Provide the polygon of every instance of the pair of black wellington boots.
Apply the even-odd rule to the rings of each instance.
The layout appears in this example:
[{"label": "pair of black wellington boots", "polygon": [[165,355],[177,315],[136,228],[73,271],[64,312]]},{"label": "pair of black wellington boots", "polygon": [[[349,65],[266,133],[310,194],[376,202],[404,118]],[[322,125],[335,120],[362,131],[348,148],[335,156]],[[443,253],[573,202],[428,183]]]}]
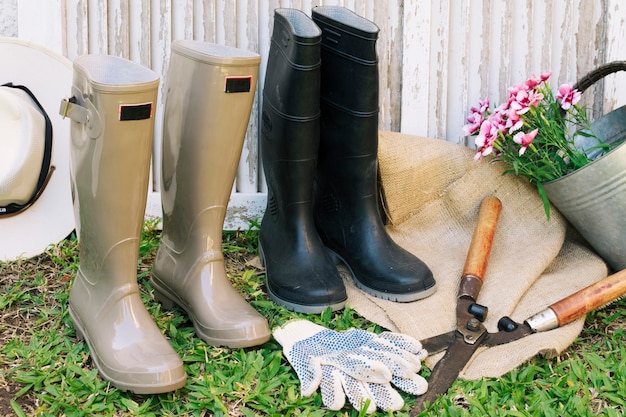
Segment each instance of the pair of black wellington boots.
[{"label": "pair of black wellington boots", "polygon": [[427,297],[435,292],[436,284],[431,271],[424,262],[395,243],[387,233],[380,211],[378,187],[378,116],[379,80],[376,47],[378,28],[374,23],[345,8],[337,6],[323,6],[312,9],[312,19],[298,9],[276,9],[263,93],[260,151],[268,190],[268,201],[259,236],[260,257],[265,267],[268,294],[274,302],[296,312],[319,313],[330,307],[333,311],[343,308],[347,299],[346,288],[336,266],[342,261],[352,273],[356,286],[372,296],[399,302],[408,302]]}]

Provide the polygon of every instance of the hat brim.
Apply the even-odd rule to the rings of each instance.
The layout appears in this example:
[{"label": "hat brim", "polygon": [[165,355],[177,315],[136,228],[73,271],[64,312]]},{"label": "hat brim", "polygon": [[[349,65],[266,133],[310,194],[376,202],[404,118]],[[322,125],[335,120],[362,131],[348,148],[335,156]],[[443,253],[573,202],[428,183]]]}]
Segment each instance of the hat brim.
[{"label": "hat brim", "polygon": [[69,164],[70,123],[62,118],[58,112],[60,101],[70,93],[72,82],[72,65],[70,60],[36,44],[13,38],[0,38],[0,57],[4,57],[0,66],[0,85],[9,82],[29,88],[47,112],[53,127],[52,164],[55,168],[45,189],[35,203],[24,211],[10,216],[0,216],[0,262],[36,256],[44,252],[49,245],[58,243],[67,237],[75,227],[72,205]]}]

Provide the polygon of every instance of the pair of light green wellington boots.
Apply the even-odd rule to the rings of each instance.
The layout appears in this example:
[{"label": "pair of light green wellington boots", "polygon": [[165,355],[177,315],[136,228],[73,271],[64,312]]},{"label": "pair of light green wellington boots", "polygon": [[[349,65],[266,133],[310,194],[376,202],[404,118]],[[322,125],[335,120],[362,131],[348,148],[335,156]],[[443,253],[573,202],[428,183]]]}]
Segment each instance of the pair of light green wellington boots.
[{"label": "pair of light green wellington boots", "polygon": [[[137,281],[138,251],[148,192],[159,79],[151,70],[124,59],[105,55],[85,55],[75,59],[71,99],[63,100],[60,112],[71,119],[71,182],[77,233],[80,246],[79,268],[70,293],[69,312],[78,334],[87,341],[92,359],[102,376],[118,388],[144,394],[168,392],[183,387],[187,377],[181,360],[157,326],[142,302]],[[164,96],[163,137],[160,181],[163,215],[163,233],[153,269],[152,282],[156,297],[166,308],[177,304],[186,311],[199,337],[213,346],[248,347],[264,343],[270,336],[268,323],[232,286],[226,274],[221,246],[222,229],[255,94],[260,56],[247,51],[196,41],[176,41],[172,45]]]}]

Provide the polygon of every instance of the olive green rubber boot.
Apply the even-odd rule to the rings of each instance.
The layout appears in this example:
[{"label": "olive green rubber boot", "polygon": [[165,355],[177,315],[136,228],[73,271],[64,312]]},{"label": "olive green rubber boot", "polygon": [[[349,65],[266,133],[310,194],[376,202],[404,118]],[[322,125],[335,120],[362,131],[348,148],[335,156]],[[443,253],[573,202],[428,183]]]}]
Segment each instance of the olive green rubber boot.
[{"label": "olive green rubber boot", "polygon": [[234,347],[251,347],[268,341],[271,335],[267,321],[234,289],[226,273],[221,244],[223,226],[227,207],[241,154],[255,92],[260,56],[244,50],[197,41],[174,41],[172,49],[167,78],[163,134],[161,189],[163,216],[163,234],[153,269],[152,284],[158,299],[168,308],[176,304],[186,311],[194,325],[197,335],[211,345]]},{"label": "olive green rubber boot", "polygon": [[181,360],[158,328],[142,302],[137,281],[138,252],[147,196],[154,123],[153,115],[159,80],[154,72],[121,58],[101,55],[83,55],[74,61],[72,99],[62,101],[61,113],[72,119],[70,154],[73,204],[80,249],[79,268],[70,292],[69,313],[79,336],[87,341],[92,359],[102,376],[118,388],[141,394],[161,393],[176,390],[184,385],[187,377]]}]

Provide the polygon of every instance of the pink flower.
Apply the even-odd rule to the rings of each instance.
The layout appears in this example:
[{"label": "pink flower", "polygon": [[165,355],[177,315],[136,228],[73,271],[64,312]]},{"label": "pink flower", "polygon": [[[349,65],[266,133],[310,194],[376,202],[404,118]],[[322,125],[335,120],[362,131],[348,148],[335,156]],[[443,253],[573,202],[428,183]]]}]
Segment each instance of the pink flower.
[{"label": "pink flower", "polygon": [[575,105],[580,100],[581,96],[581,92],[575,89],[573,89],[571,84],[564,84],[559,87],[558,91],[559,91],[556,97],[557,100],[561,100],[561,105],[562,109],[567,110],[573,105]]},{"label": "pink flower", "polygon": [[518,84],[509,88],[509,102],[513,100],[515,100],[515,98],[519,92],[525,91],[528,89],[527,88],[526,84]]},{"label": "pink flower", "polygon": [[532,106],[536,107],[541,101],[544,97],[543,94],[538,92],[534,89],[529,89],[531,90],[520,91],[514,96],[509,106],[516,111],[520,115],[526,113],[530,108]]},{"label": "pink flower", "polygon": [[473,135],[479,131],[481,125],[484,121],[482,114],[478,113],[473,113],[467,118],[468,124],[464,125],[463,128],[464,134],[467,136]]},{"label": "pink flower", "polygon": [[482,115],[483,114],[487,111],[490,105],[490,102],[488,97],[487,96],[484,100],[480,101],[479,100],[478,108],[474,107],[471,107],[470,110],[471,113],[478,113]]},{"label": "pink flower", "polygon": [[479,101],[478,107],[470,107],[470,114],[466,119],[469,124],[463,126],[463,130],[466,136],[472,135],[478,132],[488,113],[490,102],[488,98],[483,99],[485,100]]},{"label": "pink flower", "polygon": [[534,129],[534,130],[528,133],[520,132],[514,135],[513,139],[515,143],[522,145],[519,151],[520,156],[524,154],[526,150],[530,145],[536,137],[538,133],[538,129]]},{"label": "pink flower", "polygon": [[529,89],[533,89],[535,88],[542,83],[542,80],[538,78],[537,78],[533,75],[525,82],[525,86]]},{"label": "pink flower", "polygon": [[488,119],[494,129],[499,132],[506,133],[507,126],[506,115],[501,109],[496,109],[496,111],[488,117]]},{"label": "pink flower", "polygon": [[543,94],[535,90],[534,90],[529,94],[528,98],[528,102],[529,106],[537,107],[541,101],[542,99],[543,101],[544,96]]},{"label": "pink flower", "polygon": [[590,126],[585,109],[576,104],[581,98],[581,93],[573,89],[572,85],[563,85],[558,89],[551,90],[548,81],[553,73],[545,72],[539,75],[532,74],[524,82],[512,85],[508,90],[504,102],[490,106],[486,98],[470,109],[467,125],[463,127],[467,138],[473,136],[475,152],[474,160],[484,159],[505,164],[506,168],[505,173],[519,175],[527,178],[532,183],[536,183],[547,214],[549,214],[549,201],[542,189],[541,184],[558,178],[564,173],[572,172],[587,163],[586,155],[579,151],[574,140],[574,129],[570,129],[569,122],[577,131],[580,127],[583,131]]},{"label": "pink flower", "polygon": [[540,84],[545,82],[551,76],[552,72],[548,71],[549,72],[542,73],[538,79],[534,74],[531,74],[531,76],[525,83],[526,87],[530,89],[533,89],[540,85]]},{"label": "pink flower", "polygon": [[493,146],[498,137],[498,126],[492,123],[488,119],[481,124],[479,132],[475,139],[475,144],[478,151],[474,158],[476,160],[480,159],[482,156],[486,156],[495,152]]},{"label": "pink flower", "polygon": [[508,128],[508,132],[511,133],[515,131],[520,129],[523,125],[523,120],[521,120],[520,116],[516,111],[512,110],[508,113],[507,123],[506,121],[506,127]]}]

